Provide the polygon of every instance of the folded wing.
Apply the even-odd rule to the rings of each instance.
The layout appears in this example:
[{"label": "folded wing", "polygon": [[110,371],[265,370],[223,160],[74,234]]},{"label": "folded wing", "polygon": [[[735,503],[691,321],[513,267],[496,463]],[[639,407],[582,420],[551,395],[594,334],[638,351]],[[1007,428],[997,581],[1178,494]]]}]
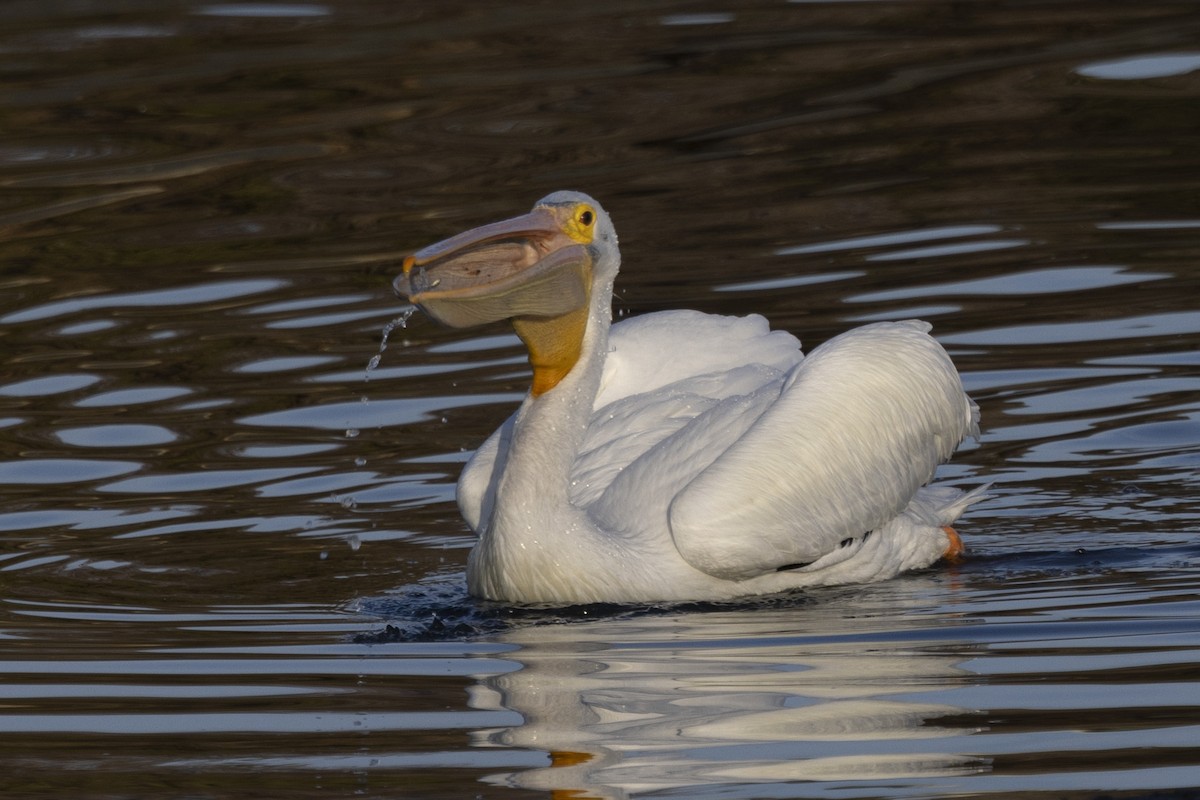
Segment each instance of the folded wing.
[{"label": "folded wing", "polygon": [[776,399],[723,452],[679,491],[669,507],[669,526],[676,547],[689,563],[708,574],[728,579],[744,579],[795,564],[811,563],[836,548],[842,539],[876,529],[903,510],[920,486],[928,482],[965,436],[977,433],[977,409],[964,392],[958,375],[946,352],[929,334],[926,322],[871,324],[839,336],[812,352],[789,375]]}]

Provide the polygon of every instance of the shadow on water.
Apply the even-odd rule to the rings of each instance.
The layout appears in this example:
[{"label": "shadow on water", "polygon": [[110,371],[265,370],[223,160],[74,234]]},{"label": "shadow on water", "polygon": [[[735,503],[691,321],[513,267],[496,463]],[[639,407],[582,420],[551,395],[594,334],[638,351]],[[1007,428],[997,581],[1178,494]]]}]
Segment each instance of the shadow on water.
[{"label": "shadow on water", "polygon": [[633,620],[641,617],[743,611],[797,607],[812,601],[809,596],[799,593],[783,594],[737,601],[648,604],[627,604],[605,603],[564,606],[513,605],[477,600],[466,593],[465,573],[456,573],[424,579],[383,596],[355,601],[351,609],[356,613],[386,620],[383,630],[356,634],[353,641],[365,644],[392,642],[460,640],[500,633],[529,626],[580,623],[598,620]]}]

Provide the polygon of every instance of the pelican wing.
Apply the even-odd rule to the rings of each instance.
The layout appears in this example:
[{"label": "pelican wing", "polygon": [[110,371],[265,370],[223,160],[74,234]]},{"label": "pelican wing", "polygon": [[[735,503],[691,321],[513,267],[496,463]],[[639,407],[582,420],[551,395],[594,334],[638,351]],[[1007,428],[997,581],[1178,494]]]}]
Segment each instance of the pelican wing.
[{"label": "pelican wing", "polygon": [[634,395],[645,395],[698,376],[725,373],[752,362],[778,370],[789,370],[802,360],[799,340],[785,331],[771,331],[767,319],[757,314],[740,317],[715,315],[689,310],[672,310],[643,315],[614,324],[610,330],[608,354],[594,408],[599,409],[616,400]]},{"label": "pelican wing", "polygon": [[[802,359],[799,340],[787,332],[770,330],[768,321],[759,314],[740,317],[712,315],[690,310],[670,310],[640,316],[613,324],[609,334],[609,348],[586,439],[572,472],[572,502],[584,508],[592,504],[627,467],[723,399],[753,391],[768,381],[777,380]],[[462,515],[472,529],[477,531],[491,513],[498,477],[502,474],[516,414],[508,418],[478,449],[465,466],[458,484],[457,499]],[[629,494],[618,494],[617,506],[645,511],[646,506],[628,500]],[[661,491],[656,497],[646,499],[650,506],[666,504]],[[673,458],[671,448],[657,449],[660,458]],[[634,491],[646,491],[657,483],[636,484]],[[712,447],[711,434],[703,438]]]},{"label": "pelican wing", "polygon": [[871,324],[841,335],[814,351],[790,373],[773,402],[718,455],[676,494],[668,509],[670,530],[676,547],[691,565],[713,576],[737,580],[816,560],[837,548],[839,541],[877,528],[902,511],[966,435],[977,432],[977,410],[964,391],[948,355],[928,333],[928,323],[912,322]]},{"label": "pelican wing", "polygon": [[[677,492],[679,476],[693,478],[698,463],[706,464],[729,444],[721,438],[737,434],[716,418],[731,417],[728,400],[756,393],[763,385],[779,380],[803,358],[798,339],[783,331],[771,331],[766,319],[758,315],[739,317],[711,315],[693,311],[664,311],[630,319],[613,326],[609,341],[610,347],[585,442],[572,471],[572,502],[589,510],[601,525],[623,529],[632,525],[629,516],[649,518]],[[730,421],[735,425],[748,425],[754,418],[743,413]]]}]

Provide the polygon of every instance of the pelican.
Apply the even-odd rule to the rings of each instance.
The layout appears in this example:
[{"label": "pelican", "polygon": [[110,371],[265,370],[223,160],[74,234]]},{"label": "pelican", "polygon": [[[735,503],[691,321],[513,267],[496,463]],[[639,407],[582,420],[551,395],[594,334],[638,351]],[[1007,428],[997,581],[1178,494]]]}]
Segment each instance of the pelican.
[{"label": "pelican", "polygon": [[509,319],[528,351],[533,383],[521,406],[479,448],[461,473],[456,493],[462,515],[478,537],[466,566],[468,589],[475,597],[516,604],[722,600],[823,585],[877,581],[960,554],[963,544],[950,524],[983,494],[927,484],[966,436],[978,436],[978,413],[948,355],[920,321],[869,324],[839,335],[804,356],[792,334],[771,330],[762,316],[731,317],[683,310],[656,312],[612,324],[611,300],[620,262],[617,236],[608,213],[588,195],[560,190],[542,199],[525,215],[466,231],[407,256],[394,290],[443,324],[460,328]]}]

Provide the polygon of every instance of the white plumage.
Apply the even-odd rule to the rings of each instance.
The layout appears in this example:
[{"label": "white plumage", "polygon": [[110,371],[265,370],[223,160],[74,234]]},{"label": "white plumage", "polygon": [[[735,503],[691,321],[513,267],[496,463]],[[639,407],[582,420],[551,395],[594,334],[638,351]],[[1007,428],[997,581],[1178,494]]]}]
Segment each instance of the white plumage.
[{"label": "white plumage", "polygon": [[[840,335],[803,357],[798,340],[756,316],[734,318],[683,311],[658,312],[611,325],[611,290],[620,260],[608,215],[585,194],[559,192],[536,205],[537,226],[526,217],[464,234],[415,254],[396,286],[436,318],[453,320],[463,306],[475,317],[482,301],[494,317],[499,284],[509,293],[530,260],[543,264],[551,255],[588,279],[586,318],[560,328],[578,331],[578,354],[539,388],[538,371],[564,335],[556,327],[552,346],[524,332],[535,367],[535,390],[469,461],[459,482],[459,504],[465,519],[480,537],[467,565],[469,588],[476,596],[509,602],[566,603],[722,599],[816,585],[879,580],[931,564],[959,542],[948,526],[979,494],[926,485],[965,436],[977,434],[977,413],[945,351],[928,334],[929,324],[913,321],[867,325]],[[461,276],[490,257],[507,268],[514,246],[527,248],[513,272],[475,284]],[[563,226],[570,239],[537,238],[548,218]]]}]

